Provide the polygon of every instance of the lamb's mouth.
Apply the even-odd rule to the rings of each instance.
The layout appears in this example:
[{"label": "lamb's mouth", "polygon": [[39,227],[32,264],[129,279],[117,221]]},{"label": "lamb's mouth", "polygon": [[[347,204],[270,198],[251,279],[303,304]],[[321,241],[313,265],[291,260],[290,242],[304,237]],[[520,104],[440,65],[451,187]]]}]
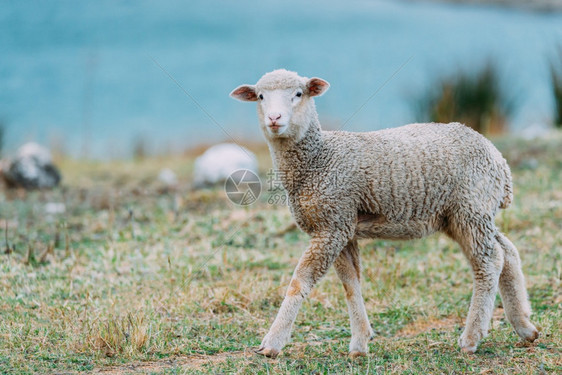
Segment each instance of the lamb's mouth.
[{"label": "lamb's mouth", "polygon": [[286,125],[273,124],[268,125],[269,129],[270,128],[272,132],[277,133],[279,130],[280,129]]}]

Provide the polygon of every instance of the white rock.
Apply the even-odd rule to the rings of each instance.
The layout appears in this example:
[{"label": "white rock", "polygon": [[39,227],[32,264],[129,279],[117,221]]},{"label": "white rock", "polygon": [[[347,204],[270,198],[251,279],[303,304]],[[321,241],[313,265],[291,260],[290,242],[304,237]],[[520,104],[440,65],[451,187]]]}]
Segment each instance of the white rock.
[{"label": "white rock", "polygon": [[52,158],[51,154],[48,149],[38,144],[33,142],[29,142],[21,146],[18,150],[16,155],[16,159],[28,159],[35,158],[38,165],[46,165],[52,163]]},{"label": "white rock", "polygon": [[17,152],[15,157],[4,165],[2,169],[4,178],[10,186],[22,187],[26,189],[45,189],[52,188],[58,185],[61,179],[60,171],[52,163],[52,158],[50,152],[45,148],[35,143],[27,143],[20,147]]},{"label": "white rock", "polygon": [[210,186],[226,180],[228,176],[237,170],[243,169],[247,169],[257,174],[257,160],[254,154],[245,148],[232,143],[224,143],[213,146],[208,149],[200,156],[195,160],[194,177],[194,186],[199,188],[206,186]]},{"label": "white rock", "polygon": [[162,183],[167,186],[173,186],[177,185],[178,180],[176,175],[171,169],[167,168],[161,170],[158,176],[158,180]]}]

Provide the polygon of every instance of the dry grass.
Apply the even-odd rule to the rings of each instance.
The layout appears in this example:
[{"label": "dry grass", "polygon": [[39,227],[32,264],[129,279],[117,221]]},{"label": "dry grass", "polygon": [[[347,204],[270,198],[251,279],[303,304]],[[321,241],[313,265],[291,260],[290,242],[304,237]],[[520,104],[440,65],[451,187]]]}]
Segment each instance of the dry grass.
[{"label": "dry grass", "polygon": [[[519,346],[517,337],[501,313],[501,301],[493,319],[491,332],[475,356],[461,355],[456,344],[468,307],[471,285],[470,269],[456,245],[442,235],[411,242],[361,241],[365,271],[363,287],[368,313],[377,336],[370,344],[370,356],[354,363],[345,358],[350,334],[343,290],[333,270],[314,290],[297,318],[292,342],[276,361],[251,355],[251,348],[258,345],[277,311],[293,269],[308,239],[304,234],[290,228],[291,217],[287,207],[268,204],[267,194],[251,207],[232,206],[221,190],[189,191],[193,157],[148,158],[138,162],[89,163],[64,160],[61,165],[65,178],[64,187],[52,192],[0,192],[0,228],[7,228],[7,241],[0,256],[0,373],[73,373],[82,371],[104,373],[434,373],[554,373],[562,371],[561,353],[562,195],[562,134],[529,143],[506,138],[497,141],[513,167],[516,198],[514,206],[502,212],[497,222],[520,249],[537,325],[542,328],[541,337],[533,346]],[[172,168],[180,177],[179,189],[166,189],[155,178],[162,167]],[[65,203],[65,212],[50,214],[45,212],[48,202]],[[259,157],[268,165],[268,157],[262,148]]]},{"label": "dry grass", "polygon": [[129,312],[125,317],[117,318],[111,317],[101,322],[97,322],[93,327],[89,327],[86,342],[91,349],[103,352],[106,356],[111,357],[121,354],[128,356],[132,356],[143,351],[149,342],[150,338],[150,331],[143,317],[136,316]]}]

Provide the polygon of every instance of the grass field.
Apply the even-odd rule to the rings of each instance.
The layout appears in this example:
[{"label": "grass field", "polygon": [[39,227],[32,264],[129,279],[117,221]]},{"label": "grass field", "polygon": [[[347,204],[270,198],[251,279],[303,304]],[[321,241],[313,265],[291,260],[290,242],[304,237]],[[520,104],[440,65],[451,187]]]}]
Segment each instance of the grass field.
[{"label": "grass field", "polygon": [[[412,242],[362,241],[363,293],[376,337],[369,343],[370,356],[352,362],[346,357],[350,333],[343,289],[333,270],[317,285],[296,319],[292,341],[275,361],[252,354],[275,316],[299,256],[307,244],[307,236],[297,230],[284,231],[293,222],[286,206],[268,204],[268,194],[262,194],[258,203],[245,207],[232,206],[222,190],[189,191],[193,157],[182,156],[131,162],[93,163],[61,160],[64,186],[54,191],[28,193],[0,190],[0,226],[2,230],[0,264],[0,373],[53,373],[98,372],[106,374],[141,373],[171,374],[198,373],[284,374],[367,373],[474,373],[479,374],[562,373],[562,132],[540,141],[496,140],[513,168],[516,195],[514,204],[498,216],[497,223],[516,245],[521,255],[534,313],[532,319],[541,330],[541,337],[533,345],[522,345],[503,314],[499,297],[490,332],[475,355],[462,354],[457,345],[471,296],[471,273],[457,245],[442,234]],[[164,189],[155,178],[162,167],[171,167],[180,177],[180,189]],[[269,155],[260,147],[263,173],[269,168]],[[64,212],[48,203],[65,203]]]}]

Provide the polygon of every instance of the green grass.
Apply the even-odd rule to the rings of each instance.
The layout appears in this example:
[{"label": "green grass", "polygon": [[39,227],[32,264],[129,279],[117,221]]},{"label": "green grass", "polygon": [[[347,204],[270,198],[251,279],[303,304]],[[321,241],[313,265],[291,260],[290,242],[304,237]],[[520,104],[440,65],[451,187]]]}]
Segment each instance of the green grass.
[{"label": "green grass", "polygon": [[[8,246],[4,244],[2,228],[0,264],[0,373],[68,373],[104,370],[108,373],[153,373],[172,374],[195,373],[311,373],[475,373],[479,374],[558,373],[562,371],[561,307],[562,237],[562,133],[545,140],[528,143],[512,139],[496,140],[513,168],[516,195],[514,205],[501,213],[496,221],[520,250],[534,312],[532,320],[543,330],[537,344],[523,346],[503,315],[499,296],[490,334],[474,356],[462,354],[456,344],[467,313],[471,291],[470,269],[455,243],[440,234],[412,242],[362,241],[363,291],[369,316],[377,335],[369,344],[369,357],[352,362],[346,357],[350,334],[343,289],[332,269],[309,296],[298,316],[291,342],[275,361],[253,355],[250,349],[258,345],[277,312],[293,269],[307,243],[307,236],[297,231],[283,232],[292,221],[287,207],[268,205],[266,195],[249,208],[230,205],[221,189],[194,192],[187,189],[193,158],[173,157],[132,162],[90,163],[65,160],[60,163],[65,177],[64,186],[54,191],[26,193],[0,190],[0,228],[8,227]],[[155,181],[160,167],[169,166],[182,177],[179,191],[167,191]],[[44,214],[47,202],[65,202],[66,212],[52,215]],[[262,151],[259,155],[267,169],[268,156]]]}]

